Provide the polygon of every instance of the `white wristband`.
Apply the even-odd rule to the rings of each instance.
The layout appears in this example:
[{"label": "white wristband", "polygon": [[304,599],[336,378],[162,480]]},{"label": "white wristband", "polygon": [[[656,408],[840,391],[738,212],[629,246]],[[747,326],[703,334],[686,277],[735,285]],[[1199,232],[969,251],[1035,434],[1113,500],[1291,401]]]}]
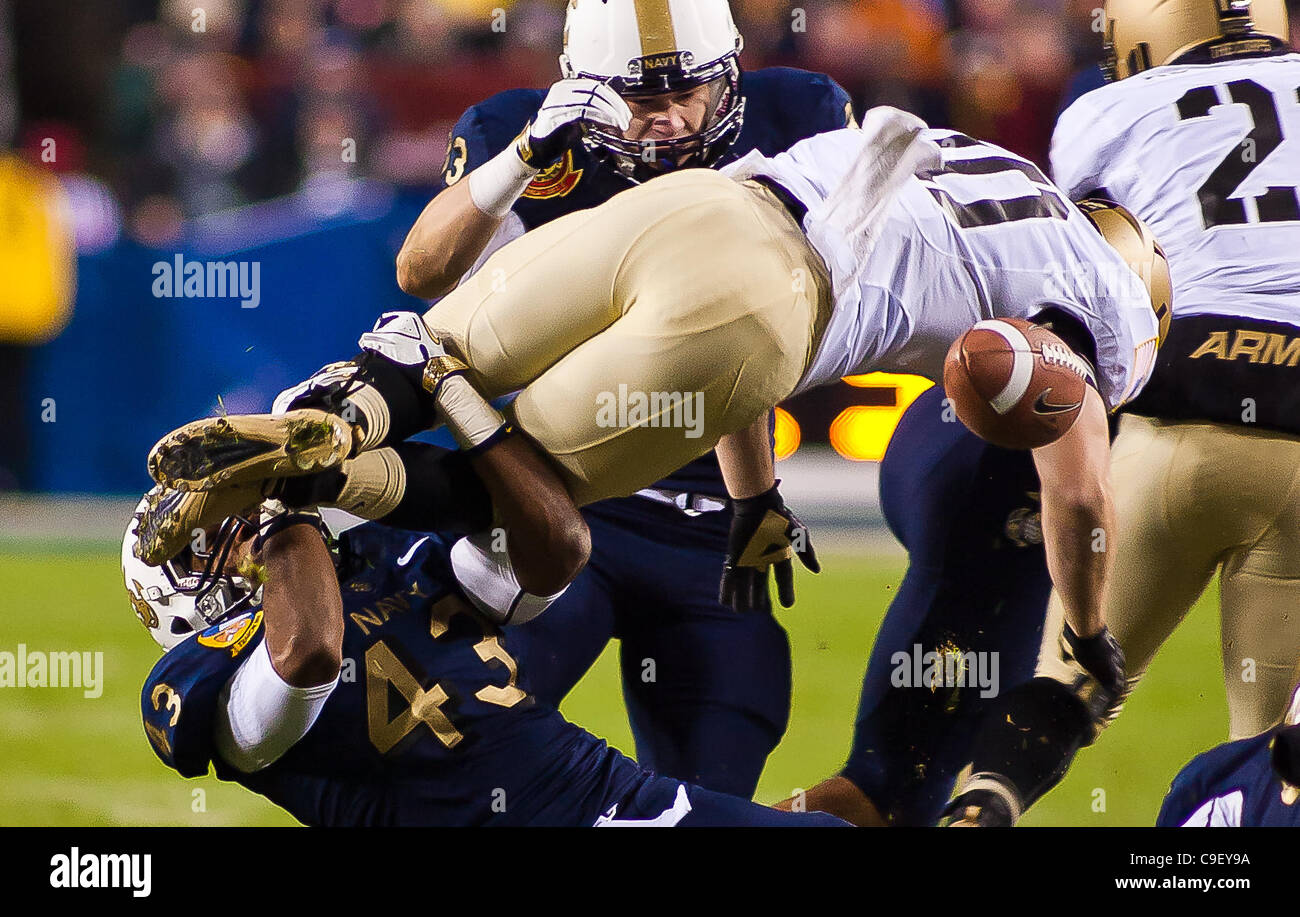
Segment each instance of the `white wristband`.
[{"label": "white wristband", "polygon": [[475,206],[484,214],[500,219],[505,217],[539,171],[524,164],[516,150],[516,146],[513,142],[506,149],[471,172],[468,178],[470,197]]}]

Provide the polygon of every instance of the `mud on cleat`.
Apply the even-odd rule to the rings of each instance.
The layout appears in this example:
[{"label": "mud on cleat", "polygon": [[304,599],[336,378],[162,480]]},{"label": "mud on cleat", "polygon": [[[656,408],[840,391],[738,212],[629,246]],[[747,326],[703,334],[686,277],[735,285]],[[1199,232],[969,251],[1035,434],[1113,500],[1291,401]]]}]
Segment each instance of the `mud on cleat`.
[{"label": "mud on cleat", "polygon": [[148,472],[157,483],[181,491],[206,491],[220,486],[263,481],[268,478],[300,476],[339,466],[353,451],[353,427],[338,416],[317,409],[300,409],[281,415],[233,415],[192,422],[168,434],[153,447],[148,458]]},{"label": "mud on cleat", "polygon": [[259,481],[220,488],[204,492],[187,492],[156,486],[145,496],[146,506],[140,516],[134,553],[139,560],[151,566],[158,566],[174,558],[188,546],[192,546],[201,533],[229,517],[254,511],[263,501],[263,483]]}]

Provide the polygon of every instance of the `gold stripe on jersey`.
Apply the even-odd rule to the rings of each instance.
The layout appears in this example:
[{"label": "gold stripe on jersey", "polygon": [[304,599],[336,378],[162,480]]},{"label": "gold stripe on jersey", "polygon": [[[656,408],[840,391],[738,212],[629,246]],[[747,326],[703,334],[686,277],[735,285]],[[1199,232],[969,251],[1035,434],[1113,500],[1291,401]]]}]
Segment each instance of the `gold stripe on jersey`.
[{"label": "gold stripe on jersey", "polygon": [[642,55],[646,57],[668,53],[676,50],[676,40],[669,0],[633,0],[642,50]]}]

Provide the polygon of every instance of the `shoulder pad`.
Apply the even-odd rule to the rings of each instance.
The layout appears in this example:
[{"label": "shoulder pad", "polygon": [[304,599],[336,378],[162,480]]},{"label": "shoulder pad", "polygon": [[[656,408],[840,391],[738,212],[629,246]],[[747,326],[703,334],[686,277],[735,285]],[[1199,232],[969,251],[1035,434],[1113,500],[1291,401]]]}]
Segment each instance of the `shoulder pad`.
[{"label": "shoulder pad", "polygon": [[158,662],[145,681],[141,696],[141,707],[144,730],[155,752],[162,761],[186,777],[205,776],[214,755],[213,728],[219,697],[226,684],[263,637],[263,612],[258,609],[237,616],[196,635],[175,647]]}]

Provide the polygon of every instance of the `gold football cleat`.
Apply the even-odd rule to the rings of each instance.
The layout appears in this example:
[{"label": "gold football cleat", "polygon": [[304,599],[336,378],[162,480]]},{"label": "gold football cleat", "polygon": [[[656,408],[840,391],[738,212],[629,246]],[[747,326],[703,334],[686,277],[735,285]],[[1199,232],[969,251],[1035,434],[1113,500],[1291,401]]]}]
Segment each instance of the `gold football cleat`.
[{"label": "gold football cleat", "polygon": [[262,481],[219,488],[204,492],[185,492],[156,486],[146,496],[147,506],[140,519],[135,554],[141,561],[152,566],[157,566],[176,557],[184,548],[202,537],[203,532],[232,515],[253,511],[263,502]]},{"label": "gold football cleat", "polygon": [[155,481],[167,487],[184,491],[205,491],[227,484],[246,483],[276,477],[297,477],[337,466],[352,453],[353,427],[339,417],[317,409],[300,409],[281,415],[233,415],[192,422],[168,434],[153,447],[148,458],[148,471]]}]

